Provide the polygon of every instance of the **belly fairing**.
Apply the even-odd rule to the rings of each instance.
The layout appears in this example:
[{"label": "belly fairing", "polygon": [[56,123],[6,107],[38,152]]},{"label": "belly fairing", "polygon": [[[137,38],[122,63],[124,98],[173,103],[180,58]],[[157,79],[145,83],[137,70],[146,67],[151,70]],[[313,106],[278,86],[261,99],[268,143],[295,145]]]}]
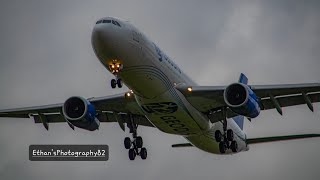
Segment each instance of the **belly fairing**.
[{"label": "belly fairing", "polygon": [[185,135],[193,135],[201,133],[201,131],[208,129],[209,125],[206,119],[205,119],[199,114],[189,113],[193,111],[192,110],[188,103],[174,87],[170,89],[154,99],[142,98],[138,96],[135,96],[138,103],[142,109],[145,113],[147,118],[160,130],[164,132],[172,134]]}]

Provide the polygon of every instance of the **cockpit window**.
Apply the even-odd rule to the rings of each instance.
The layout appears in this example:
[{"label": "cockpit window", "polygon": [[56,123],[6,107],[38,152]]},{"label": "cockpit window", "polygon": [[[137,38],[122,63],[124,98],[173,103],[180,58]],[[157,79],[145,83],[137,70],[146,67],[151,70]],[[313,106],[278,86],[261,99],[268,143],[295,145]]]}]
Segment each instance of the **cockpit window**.
[{"label": "cockpit window", "polygon": [[120,28],[121,26],[116,20],[115,22]]},{"label": "cockpit window", "polygon": [[108,19],[106,20],[100,20],[96,22],[96,24],[107,23],[111,23],[117,26],[121,27],[120,23],[116,22],[118,21]]},{"label": "cockpit window", "polygon": [[111,23],[111,20],[103,20],[102,24],[103,23]]},{"label": "cockpit window", "polygon": [[118,26],[121,27],[121,26],[117,21],[113,20],[112,21],[113,24]]}]

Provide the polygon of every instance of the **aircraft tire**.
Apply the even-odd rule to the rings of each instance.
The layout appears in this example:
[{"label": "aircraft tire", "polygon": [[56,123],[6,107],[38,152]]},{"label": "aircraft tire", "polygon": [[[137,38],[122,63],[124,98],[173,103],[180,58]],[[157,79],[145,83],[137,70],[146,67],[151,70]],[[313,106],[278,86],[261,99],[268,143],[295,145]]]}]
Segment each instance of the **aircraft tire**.
[{"label": "aircraft tire", "polygon": [[120,79],[118,79],[116,83],[118,87],[118,88],[122,88],[123,84],[122,86],[122,80]]},{"label": "aircraft tire", "polygon": [[142,149],[141,147],[140,154],[141,157],[144,161],[147,157],[147,150],[144,146]]},{"label": "aircraft tire", "polygon": [[141,136],[136,137],[136,141],[135,139],[136,143],[135,141],[137,148],[142,148],[143,144],[143,140]]},{"label": "aircraft tire", "polygon": [[128,156],[129,154],[129,159],[132,160],[134,160],[136,156],[136,153],[134,149],[129,149]]},{"label": "aircraft tire", "polygon": [[130,149],[131,145],[131,139],[128,137],[127,136],[124,140],[124,145],[126,149]]},{"label": "aircraft tire", "polygon": [[228,129],[227,132],[227,137],[228,141],[233,141],[234,139],[234,134],[232,129]]},{"label": "aircraft tire", "polygon": [[222,134],[221,134],[220,130],[216,130],[215,133],[215,138],[216,142],[221,142],[222,138]]},{"label": "aircraft tire", "polygon": [[233,152],[237,152],[238,150],[238,145],[236,141],[232,141],[231,144],[231,149]]},{"label": "aircraft tire", "polygon": [[226,147],[224,142],[220,142],[219,145],[219,149],[221,154],[224,154],[226,151]]},{"label": "aircraft tire", "polygon": [[116,88],[117,84],[117,81],[114,79],[112,79],[111,82],[111,86],[113,89]]}]

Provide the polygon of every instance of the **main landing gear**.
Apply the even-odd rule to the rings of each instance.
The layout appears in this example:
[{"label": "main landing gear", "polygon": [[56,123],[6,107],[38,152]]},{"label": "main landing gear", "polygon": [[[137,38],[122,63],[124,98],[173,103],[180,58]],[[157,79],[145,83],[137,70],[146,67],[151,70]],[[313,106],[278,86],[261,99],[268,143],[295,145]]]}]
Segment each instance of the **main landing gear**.
[{"label": "main landing gear", "polygon": [[225,113],[226,111],[224,108],[224,120],[222,121],[223,125],[223,132],[222,134],[220,130],[216,130],[215,133],[215,138],[218,143],[219,141],[219,149],[221,154],[223,154],[225,153],[227,149],[231,149],[233,153],[238,151],[238,145],[236,141],[234,139],[234,133],[232,129],[227,129],[227,121]]},{"label": "main landing gear", "polygon": [[132,136],[133,140],[132,140],[128,137],[127,136],[124,140],[124,145],[126,149],[129,149],[128,153],[129,157],[130,160],[134,160],[137,155],[141,157],[143,160],[147,158],[147,150],[144,146],[143,148],[143,140],[141,136],[137,136],[137,129],[138,125],[135,123],[133,118],[131,116],[130,118],[130,122],[126,124],[130,130],[130,133],[132,133]]}]

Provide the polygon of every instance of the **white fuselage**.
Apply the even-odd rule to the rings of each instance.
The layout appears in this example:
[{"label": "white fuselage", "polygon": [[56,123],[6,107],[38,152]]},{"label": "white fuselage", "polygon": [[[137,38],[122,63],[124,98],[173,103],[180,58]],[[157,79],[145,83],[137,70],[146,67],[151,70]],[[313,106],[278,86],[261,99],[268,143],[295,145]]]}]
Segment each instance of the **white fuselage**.
[{"label": "white fuselage", "polygon": [[[113,74],[119,78],[134,92],[135,98],[148,120],[162,132],[184,136],[191,144],[205,151],[212,153],[220,154],[219,147],[214,136],[214,132],[218,129],[222,131],[222,123],[211,124],[207,116],[195,109],[180,92],[175,87],[178,85],[195,85],[195,83],[166,55],[151,41],[142,33],[130,23],[111,17],[101,19],[105,19],[117,21],[119,25],[111,23],[99,23],[95,25],[92,35],[92,43],[95,53],[103,65],[111,72],[111,64],[120,64],[122,69],[118,72]],[[246,136],[233,120],[229,118],[228,123],[228,128],[233,130],[235,137],[234,137],[238,144],[238,151],[248,150],[247,146],[245,142]],[[232,153],[229,149],[226,153]]]}]

